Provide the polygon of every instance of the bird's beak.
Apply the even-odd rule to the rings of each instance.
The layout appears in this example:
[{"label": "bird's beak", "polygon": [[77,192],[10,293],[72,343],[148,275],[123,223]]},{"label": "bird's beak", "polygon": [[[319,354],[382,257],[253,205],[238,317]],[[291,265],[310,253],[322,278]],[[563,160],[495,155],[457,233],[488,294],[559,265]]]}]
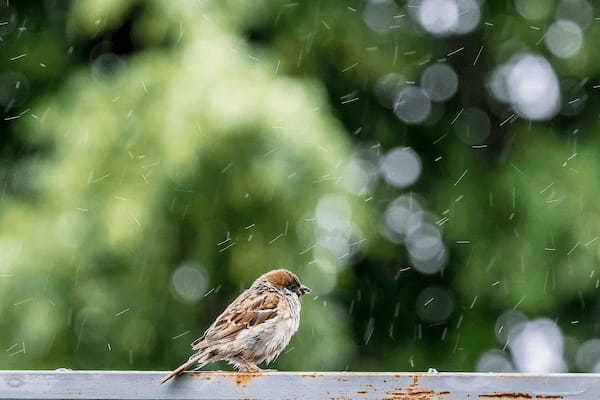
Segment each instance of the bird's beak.
[{"label": "bird's beak", "polygon": [[299,289],[298,289],[300,297],[301,296],[311,292],[311,289],[308,287],[304,285],[301,285]]}]

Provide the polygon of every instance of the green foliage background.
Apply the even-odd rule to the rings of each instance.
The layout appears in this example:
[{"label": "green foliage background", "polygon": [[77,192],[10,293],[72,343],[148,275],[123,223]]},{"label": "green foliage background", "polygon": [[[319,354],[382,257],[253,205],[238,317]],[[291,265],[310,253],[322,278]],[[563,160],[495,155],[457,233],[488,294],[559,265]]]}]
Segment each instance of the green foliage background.
[{"label": "green foliage background", "polygon": [[[0,26],[3,70],[25,77],[27,83],[10,104],[4,104],[0,153],[0,365],[4,369],[169,369],[187,357],[190,344],[234,296],[265,270],[283,266],[297,272],[316,292],[303,300],[302,327],[275,367],[300,370],[473,370],[480,354],[491,348],[502,348],[494,333],[496,319],[506,310],[517,309],[531,317],[544,316],[555,320],[574,344],[600,335],[597,275],[600,223],[597,176],[600,167],[597,84],[600,62],[593,45],[600,39],[600,23],[586,28],[584,47],[575,58],[562,62],[547,54],[559,76],[585,82],[586,106],[575,118],[561,115],[543,123],[518,120],[502,125],[506,115],[492,114],[492,133],[486,147],[475,149],[459,140],[449,124],[462,107],[494,108],[485,85],[491,70],[518,51],[546,52],[537,43],[542,33],[517,14],[511,1],[482,3],[482,22],[470,35],[441,38],[425,34],[407,17],[386,35],[372,32],[361,19],[364,1],[196,1],[134,0],[20,1],[0,10],[9,24]],[[442,228],[450,256],[444,272],[426,276],[410,269],[405,247],[391,243],[381,233],[382,212],[402,192],[379,180],[370,192],[348,193],[359,181],[346,168],[360,152],[376,158],[396,146],[414,147],[424,163],[419,183],[408,189],[435,215],[448,217]],[[378,78],[393,71],[417,82],[425,59],[442,59],[459,73],[459,92],[444,105],[437,123],[407,126],[376,101],[373,87]],[[315,207],[323,197],[346,201],[356,239],[352,258],[334,257],[313,247],[319,236],[314,220]],[[452,293],[455,308],[447,320],[433,324],[421,320],[416,312],[418,294],[430,285],[445,287]],[[196,302],[185,302],[174,294],[171,281],[174,270],[185,263],[201,269],[207,281],[207,294]],[[347,103],[339,99],[353,92],[360,100]],[[572,371],[577,369],[567,346],[567,360]],[[482,45],[484,49],[476,66],[472,62]]]}]

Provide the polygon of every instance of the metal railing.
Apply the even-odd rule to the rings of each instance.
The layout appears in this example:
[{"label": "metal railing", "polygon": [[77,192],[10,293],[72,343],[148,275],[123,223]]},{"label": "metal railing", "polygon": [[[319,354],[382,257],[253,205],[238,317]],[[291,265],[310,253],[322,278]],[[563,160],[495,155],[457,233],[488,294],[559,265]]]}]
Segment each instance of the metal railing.
[{"label": "metal railing", "polygon": [[243,374],[231,372],[193,372],[185,374],[161,385],[159,379],[168,372],[146,371],[79,371],[60,370],[56,371],[0,371],[0,399],[192,399],[196,400],[253,399],[383,399],[418,400],[600,400],[600,374],[550,374],[546,375],[479,373],[398,373],[376,372],[268,372],[253,374]]}]

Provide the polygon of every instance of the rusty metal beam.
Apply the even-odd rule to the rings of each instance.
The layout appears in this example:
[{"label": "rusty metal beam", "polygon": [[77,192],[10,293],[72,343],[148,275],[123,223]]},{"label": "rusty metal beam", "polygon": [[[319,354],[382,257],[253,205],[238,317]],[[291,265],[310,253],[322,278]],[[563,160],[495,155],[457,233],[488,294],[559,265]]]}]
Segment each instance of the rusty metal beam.
[{"label": "rusty metal beam", "polygon": [[558,374],[542,375],[520,374],[445,373],[293,372],[267,372],[259,374],[241,374],[229,372],[198,372],[188,373],[162,385],[158,381],[167,372],[143,371],[63,371],[0,371],[0,399],[192,399],[196,400],[253,399],[383,399],[416,400],[594,400],[600,399],[600,374]]}]

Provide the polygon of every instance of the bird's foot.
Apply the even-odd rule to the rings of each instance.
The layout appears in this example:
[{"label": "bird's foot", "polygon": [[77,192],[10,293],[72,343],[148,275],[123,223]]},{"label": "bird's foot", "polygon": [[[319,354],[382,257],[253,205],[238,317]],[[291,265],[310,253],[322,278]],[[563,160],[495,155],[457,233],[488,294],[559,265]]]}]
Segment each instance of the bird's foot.
[{"label": "bird's foot", "polygon": [[257,365],[253,363],[246,363],[239,371],[239,372],[244,373],[259,373],[263,371]]}]

